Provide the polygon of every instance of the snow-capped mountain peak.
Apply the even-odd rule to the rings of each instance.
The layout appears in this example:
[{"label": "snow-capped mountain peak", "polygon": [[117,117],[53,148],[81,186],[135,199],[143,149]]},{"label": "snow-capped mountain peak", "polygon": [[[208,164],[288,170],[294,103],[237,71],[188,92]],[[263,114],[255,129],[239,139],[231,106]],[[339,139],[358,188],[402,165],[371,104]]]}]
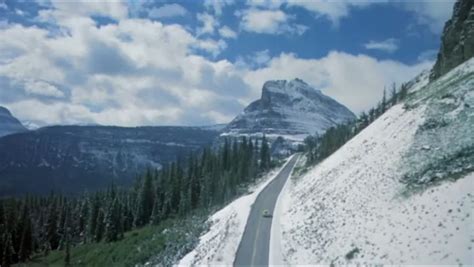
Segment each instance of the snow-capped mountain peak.
[{"label": "snow-capped mountain peak", "polygon": [[307,135],[317,133],[321,133],[330,127],[351,120],[355,118],[354,114],[344,106],[321,92],[300,79],[297,78],[289,81],[285,80],[271,80],[264,83],[261,98],[247,106],[242,113],[238,116],[228,125],[224,131],[223,135],[256,134],[263,133],[271,135],[279,135],[301,140]]}]

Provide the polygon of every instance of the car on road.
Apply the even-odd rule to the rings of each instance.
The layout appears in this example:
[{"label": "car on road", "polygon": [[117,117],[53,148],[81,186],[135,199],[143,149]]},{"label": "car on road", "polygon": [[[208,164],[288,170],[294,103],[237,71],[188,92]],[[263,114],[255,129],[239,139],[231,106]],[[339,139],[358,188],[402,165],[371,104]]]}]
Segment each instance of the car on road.
[{"label": "car on road", "polygon": [[272,217],[271,213],[266,209],[264,211],[263,209],[262,216],[265,217]]}]

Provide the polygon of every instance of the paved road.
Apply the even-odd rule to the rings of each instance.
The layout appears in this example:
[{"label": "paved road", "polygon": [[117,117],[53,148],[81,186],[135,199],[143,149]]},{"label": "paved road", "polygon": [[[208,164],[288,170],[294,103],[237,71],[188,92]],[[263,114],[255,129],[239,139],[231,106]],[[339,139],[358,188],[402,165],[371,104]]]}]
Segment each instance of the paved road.
[{"label": "paved road", "polygon": [[252,207],[246,226],[243,236],[238,249],[234,263],[234,266],[267,266],[269,258],[269,246],[271,230],[272,218],[262,216],[263,210],[267,209],[272,215],[278,197],[289,175],[299,156],[295,155],[272,182],[263,189],[260,193]]}]

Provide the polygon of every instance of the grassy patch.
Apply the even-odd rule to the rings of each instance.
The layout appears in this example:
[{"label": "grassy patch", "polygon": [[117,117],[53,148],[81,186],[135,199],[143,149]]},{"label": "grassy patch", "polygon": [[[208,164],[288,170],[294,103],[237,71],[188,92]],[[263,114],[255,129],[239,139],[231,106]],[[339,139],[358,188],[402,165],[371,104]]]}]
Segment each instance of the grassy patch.
[{"label": "grassy patch", "polygon": [[[123,239],[112,243],[107,243],[103,242],[79,245],[71,249],[71,266],[132,266],[144,264],[157,255],[167,252],[168,256],[161,259],[171,261],[180,254],[185,253],[187,247],[190,242],[189,238],[196,239],[205,228],[205,217],[197,214],[183,219],[169,219],[156,226],[148,226],[135,230],[126,233]],[[30,262],[19,264],[16,266],[64,266],[65,251],[52,251],[48,256],[38,255],[34,257]],[[160,262],[160,259],[155,259],[155,263],[160,263],[164,265],[172,265],[167,262]]]}]

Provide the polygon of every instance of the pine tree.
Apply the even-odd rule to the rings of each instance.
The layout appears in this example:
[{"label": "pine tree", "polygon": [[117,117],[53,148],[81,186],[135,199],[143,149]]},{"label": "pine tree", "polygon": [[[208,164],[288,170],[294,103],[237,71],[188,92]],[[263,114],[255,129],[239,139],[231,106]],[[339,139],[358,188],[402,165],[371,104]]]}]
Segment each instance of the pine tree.
[{"label": "pine tree", "polygon": [[46,228],[47,228],[47,239],[52,250],[53,250],[57,249],[59,245],[60,237],[58,233],[58,214],[55,201],[53,200],[51,204],[50,205],[49,211]]},{"label": "pine tree", "polygon": [[391,106],[392,106],[396,105],[398,101],[398,97],[396,88],[396,84],[394,82],[392,86],[391,97]]},{"label": "pine tree", "polygon": [[139,193],[138,200],[138,207],[137,214],[135,222],[135,226],[142,226],[149,223],[151,214],[153,209],[154,199],[153,180],[152,175],[150,171],[148,171],[143,180],[143,183]]},{"label": "pine tree", "polygon": [[19,252],[19,259],[20,261],[24,261],[28,260],[33,250],[32,246],[33,242],[32,233],[32,227],[29,210],[28,211],[28,207],[25,203],[20,221],[22,226],[21,233],[21,240]]},{"label": "pine tree", "polygon": [[70,266],[70,262],[71,258],[70,253],[71,239],[70,235],[71,229],[71,222],[70,217],[71,217],[68,211],[65,212],[64,232],[64,236],[65,256],[64,260],[65,266]]},{"label": "pine tree", "polygon": [[103,209],[99,209],[98,212],[97,216],[95,232],[94,237],[94,241],[97,242],[101,241],[103,239],[103,235],[105,226],[104,221],[104,214]]},{"label": "pine tree", "polygon": [[407,96],[408,86],[406,84],[402,84],[401,87],[399,95],[399,99],[402,100],[404,100]]},{"label": "pine tree", "polygon": [[9,266],[15,263],[14,258],[13,259],[15,252],[13,246],[11,233],[6,232],[4,239],[4,246],[3,244],[4,249],[2,255],[2,266]]},{"label": "pine tree", "polygon": [[88,240],[95,241],[96,230],[97,226],[98,217],[99,209],[99,201],[97,193],[94,197],[89,198],[88,203],[90,214],[89,212],[87,231],[88,232],[87,237]]},{"label": "pine tree", "polygon": [[105,241],[108,242],[114,242],[118,240],[119,234],[119,230],[121,221],[119,211],[119,206],[117,198],[113,198],[115,199],[111,200],[105,217]]},{"label": "pine tree", "polygon": [[260,156],[260,169],[264,171],[268,170],[270,167],[271,156],[270,155],[270,149],[265,135],[263,135],[261,143]]},{"label": "pine tree", "polygon": [[381,114],[385,113],[385,112],[387,108],[386,92],[386,90],[384,87],[383,95],[381,103]]}]

